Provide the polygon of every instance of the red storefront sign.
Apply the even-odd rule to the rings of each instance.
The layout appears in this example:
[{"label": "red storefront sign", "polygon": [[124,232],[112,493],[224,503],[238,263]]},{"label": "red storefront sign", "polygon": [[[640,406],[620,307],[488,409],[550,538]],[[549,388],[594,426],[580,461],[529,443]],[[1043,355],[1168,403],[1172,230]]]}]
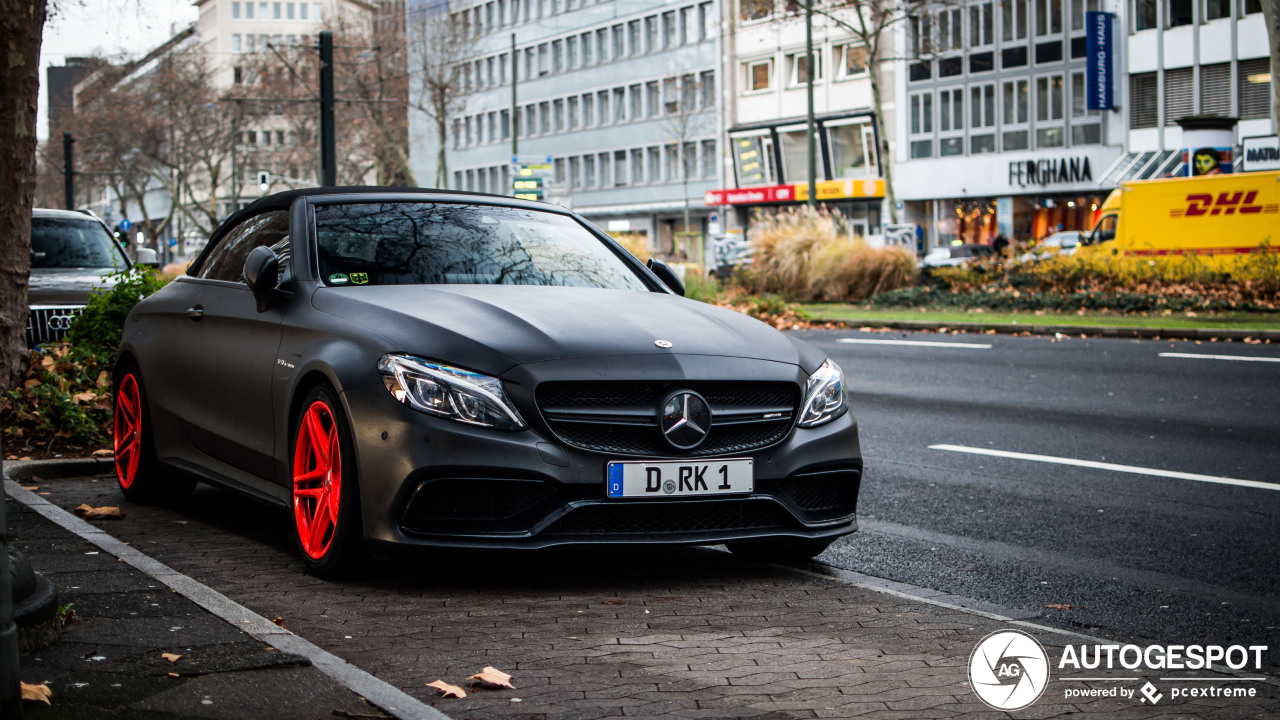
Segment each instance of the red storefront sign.
[{"label": "red storefront sign", "polygon": [[795,191],[793,185],[777,185],[752,188],[711,190],[704,193],[704,199],[707,206],[742,204],[753,204],[773,202],[791,202],[795,200]]}]

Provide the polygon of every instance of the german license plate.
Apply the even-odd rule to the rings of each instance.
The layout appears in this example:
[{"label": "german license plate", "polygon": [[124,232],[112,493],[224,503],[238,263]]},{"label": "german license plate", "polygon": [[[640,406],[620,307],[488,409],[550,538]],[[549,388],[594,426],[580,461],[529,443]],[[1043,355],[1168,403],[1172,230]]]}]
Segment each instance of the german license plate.
[{"label": "german license plate", "polygon": [[753,491],[753,460],[748,458],[694,462],[680,461],[658,462],[613,461],[607,464],[606,490],[608,498],[707,496],[749,493]]}]

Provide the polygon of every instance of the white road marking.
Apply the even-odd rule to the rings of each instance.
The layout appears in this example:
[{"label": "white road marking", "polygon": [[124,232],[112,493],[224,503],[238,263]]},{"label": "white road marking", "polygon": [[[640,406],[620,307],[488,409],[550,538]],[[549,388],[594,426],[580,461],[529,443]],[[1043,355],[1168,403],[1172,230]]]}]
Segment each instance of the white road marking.
[{"label": "white road marking", "polygon": [[1220,360],[1235,361],[1264,362],[1280,363],[1280,358],[1228,355],[1197,354],[1191,353],[1158,353],[1159,357]]},{"label": "white road marking", "polygon": [[964,446],[941,444],[928,446],[930,449],[1033,461],[1145,475],[1269,490],[1280,491],[1280,484],[1224,477],[1197,474],[1092,461]]},{"label": "white road marking", "polygon": [[851,344],[871,344],[928,347],[940,347],[974,349],[992,349],[992,344],[925,341],[919,341],[884,339],[842,338],[837,342]]}]

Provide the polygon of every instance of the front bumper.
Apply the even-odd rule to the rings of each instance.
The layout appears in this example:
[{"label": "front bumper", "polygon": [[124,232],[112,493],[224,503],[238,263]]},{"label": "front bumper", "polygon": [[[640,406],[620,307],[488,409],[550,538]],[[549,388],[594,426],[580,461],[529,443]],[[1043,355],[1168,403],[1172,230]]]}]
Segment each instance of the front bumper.
[{"label": "front bumper", "polygon": [[[560,441],[541,417],[533,402],[533,387],[542,380],[603,376],[610,369],[592,366],[606,362],[577,360],[522,366],[503,377],[509,392],[530,427],[515,433],[474,427],[417,412],[397,403],[380,384],[347,390],[342,395],[352,426],[360,475],[364,535],[373,544],[475,548],[534,548],[587,543],[706,544],[753,538],[833,538],[856,531],[856,504],[863,470],[856,421],[851,411],[818,429],[792,428],[781,441],[764,449],[722,456],[754,459],[755,490],[751,495],[702,498],[608,499],[604,496],[607,461],[640,459],[574,448]],[[655,368],[626,367],[627,378],[678,377],[688,380],[723,377],[728,365],[733,378],[804,380],[795,366],[718,358],[672,356]]]}]

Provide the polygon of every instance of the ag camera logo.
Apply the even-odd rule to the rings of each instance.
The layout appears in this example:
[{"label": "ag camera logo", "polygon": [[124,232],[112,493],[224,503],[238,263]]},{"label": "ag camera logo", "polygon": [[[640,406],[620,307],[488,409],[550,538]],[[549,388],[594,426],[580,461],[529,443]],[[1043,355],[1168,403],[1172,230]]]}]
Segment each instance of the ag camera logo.
[{"label": "ag camera logo", "polygon": [[969,683],[981,700],[992,709],[1004,711],[1016,711],[1031,705],[1043,694],[1049,679],[1049,659],[1043,647],[1031,636],[1016,630],[1001,630],[988,635],[975,647],[969,662]]}]

